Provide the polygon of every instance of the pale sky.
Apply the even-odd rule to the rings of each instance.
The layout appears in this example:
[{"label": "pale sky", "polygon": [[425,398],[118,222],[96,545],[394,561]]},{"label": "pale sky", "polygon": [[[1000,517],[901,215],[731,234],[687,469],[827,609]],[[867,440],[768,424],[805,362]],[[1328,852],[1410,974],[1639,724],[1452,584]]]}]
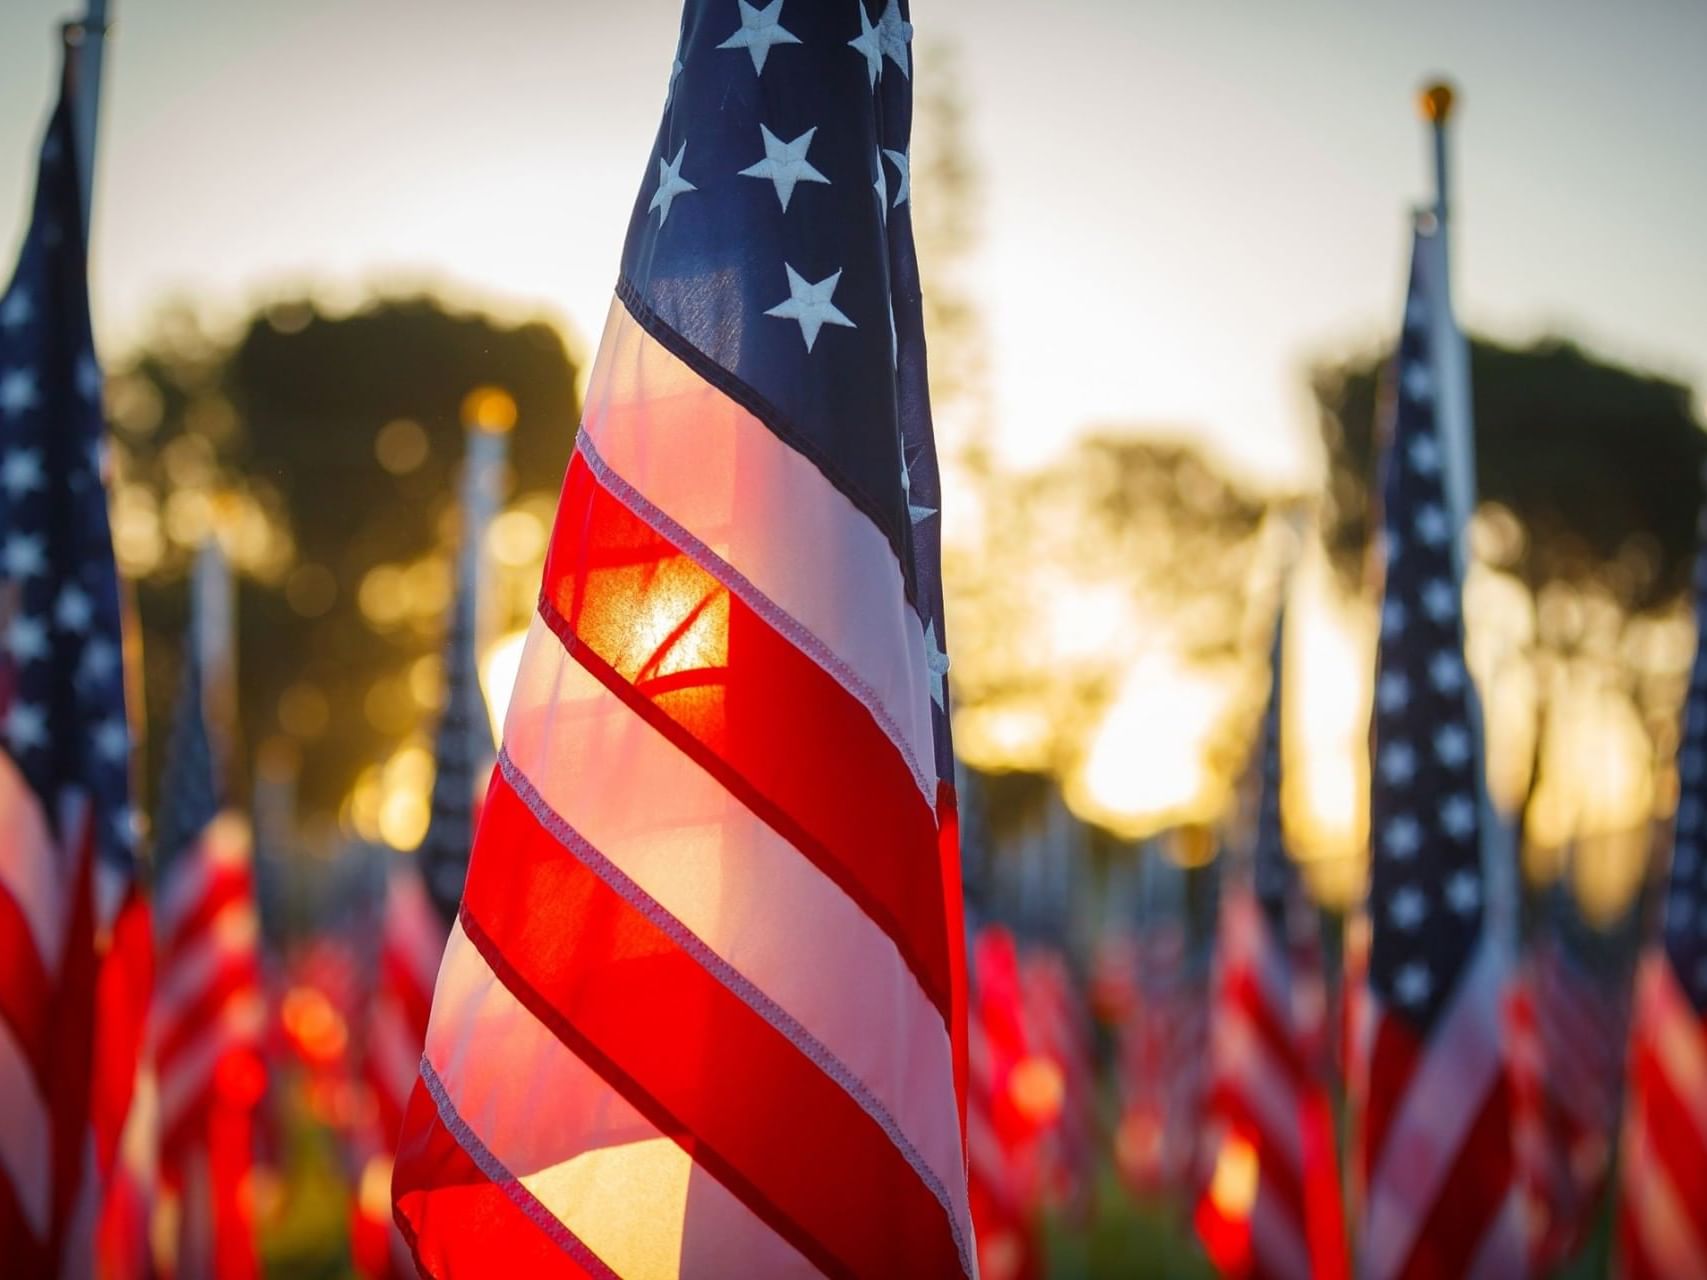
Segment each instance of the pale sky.
[{"label": "pale sky", "polygon": [[[1177,426],[1254,475],[1297,483],[1317,465],[1302,371],[1307,358],[1367,345],[1392,328],[1399,310],[1408,205],[1426,194],[1430,177],[1413,92],[1426,75],[1443,70],[1459,82],[1457,288],[1469,325],[1517,340],[1554,328],[1707,389],[1707,93],[1707,5],[1697,0],[1437,0],[1425,5],[1236,0],[916,0],[918,35],[958,45],[986,197],[979,279],[990,331],[996,409],[1010,456],[1036,460],[1089,424]],[[676,34],[679,0],[116,0],[99,161],[94,289],[100,340],[110,362],[134,343],[163,299],[188,296],[219,317],[303,283],[347,299],[377,280],[427,281],[507,314],[553,316],[586,359],[608,303],[623,234],[657,123]],[[22,218],[35,138],[48,105],[64,0],[0,2],[0,256],[10,257]]]}]

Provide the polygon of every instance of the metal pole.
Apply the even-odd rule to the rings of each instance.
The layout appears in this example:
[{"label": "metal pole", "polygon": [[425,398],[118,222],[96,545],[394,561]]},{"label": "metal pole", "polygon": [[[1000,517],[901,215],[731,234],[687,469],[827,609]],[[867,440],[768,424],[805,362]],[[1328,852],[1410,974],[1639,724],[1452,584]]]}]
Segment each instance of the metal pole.
[{"label": "metal pole", "polygon": [[85,14],[80,21],[67,23],[64,29],[71,89],[74,94],[73,110],[81,191],[83,229],[86,248],[90,237],[94,164],[106,34],[108,27],[108,0],[87,0]]}]

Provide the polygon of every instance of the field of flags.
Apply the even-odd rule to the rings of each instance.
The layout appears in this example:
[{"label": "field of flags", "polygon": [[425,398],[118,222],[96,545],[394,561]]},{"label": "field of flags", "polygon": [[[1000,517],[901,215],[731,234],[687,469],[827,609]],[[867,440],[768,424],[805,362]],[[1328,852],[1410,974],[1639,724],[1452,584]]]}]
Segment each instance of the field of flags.
[{"label": "field of flags", "polygon": [[[1453,316],[1444,164],[1450,92],[1427,98],[1443,161],[1437,199],[1417,210],[1377,468],[1379,630],[1370,739],[1369,890],[1360,911],[1334,916],[1309,896],[1281,815],[1288,562],[1273,573],[1273,678],[1234,813],[1127,842],[1081,821],[1053,781],[974,771],[952,749],[939,475],[911,215],[912,21],[903,0],[688,0],[658,136],[638,194],[538,590],[498,741],[482,689],[486,532],[501,503],[507,423],[470,410],[426,836],[401,852],[354,839],[330,862],[301,858],[289,788],[262,770],[245,811],[238,803],[236,583],[215,539],[196,560],[175,705],[139,706],[133,607],[112,552],[85,239],[103,8],[69,32],[62,100],[46,114],[32,218],[0,310],[0,1277],[516,1276],[1212,1276],[1290,1280],[1707,1276],[1707,656],[1698,657],[1678,741],[1675,830],[1658,834],[1647,888],[1617,920],[1587,918],[1565,884],[1525,895],[1516,863],[1523,822],[1490,799],[1479,693],[1466,661],[1463,595],[1475,490],[1468,353]],[[154,813],[139,818],[131,727],[142,714],[170,720]]]}]

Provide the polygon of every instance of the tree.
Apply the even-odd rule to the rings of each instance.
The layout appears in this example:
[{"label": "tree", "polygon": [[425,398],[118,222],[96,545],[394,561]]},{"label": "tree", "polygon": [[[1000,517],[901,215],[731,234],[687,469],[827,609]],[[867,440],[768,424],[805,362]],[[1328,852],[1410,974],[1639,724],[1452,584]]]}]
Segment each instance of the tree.
[{"label": "tree", "polygon": [[574,369],[557,332],[544,323],[506,325],[416,296],[377,300],[350,314],[330,315],[301,297],[275,303],[250,318],[230,343],[211,339],[182,311],[165,317],[140,355],[112,378],[110,400],[115,429],[115,537],[123,565],[134,582],[142,627],[150,757],[157,759],[178,666],[178,639],[186,606],[185,571],[199,541],[216,531],[237,567],[241,740],[253,749],[279,734],[302,743],[301,810],[324,825],[337,815],[362,771],[423,730],[438,699],[438,653],[451,590],[448,551],[456,534],[455,475],[462,456],[461,402],[476,387],[501,387],[517,404],[507,504],[528,518],[506,527],[505,623],[525,616],[544,535],[578,420]]}]

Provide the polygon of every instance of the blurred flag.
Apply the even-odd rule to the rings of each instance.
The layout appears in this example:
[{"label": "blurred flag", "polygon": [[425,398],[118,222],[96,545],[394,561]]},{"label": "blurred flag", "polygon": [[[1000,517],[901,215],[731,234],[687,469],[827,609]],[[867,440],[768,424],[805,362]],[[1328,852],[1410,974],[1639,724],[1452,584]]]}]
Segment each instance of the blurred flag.
[{"label": "blurred flag", "polygon": [[1083,1225],[1092,1207],[1097,1150],[1097,1092],[1096,1065],[1089,1010],[1082,987],[1064,953],[1050,946],[1028,947],[1020,962],[1020,985],[1024,1014],[1040,1070],[1046,1069],[1054,1084],[1050,1091],[1055,1100],[1041,1139],[1040,1195],[1043,1204],[1065,1211]]},{"label": "blurred flag", "polygon": [[135,887],[135,820],[129,801],[130,738],[125,711],[119,599],[103,479],[102,381],[90,328],[79,178],[70,94],[63,89],[42,145],[34,209],[15,276],[0,298],[0,1256],[14,1275],[85,1274],[89,1269],[101,1189],[112,1167],[133,1091],[148,997],[151,943],[146,913]]},{"label": "blurred flag", "polygon": [[969,1012],[970,1073],[968,1128],[970,1196],[981,1280],[1034,1280],[1042,1275],[1043,1253],[1039,1215],[1039,1138],[1060,1112],[1061,1076],[1053,1062],[1034,1053],[1022,993],[1018,954],[1012,935],[998,925],[980,929],[973,946],[971,1006]]},{"label": "blurred flag", "polygon": [[938,491],[910,214],[911,32],[903,3],[691,0],[598,359],[458,916],[447,949],[393,1182],[399,1220],[428,1272],[644,1272],[655,1265],[701,1274],[972,1274],[962,1131],[965,983],[938,557]]},{"label": "blurred flag", "polygon": [[468,430],[462,489],[463,536],[458,555],[457,587],[444,656],[446,679],[444,707],[435,737],[435,767],[430,824],[411,866],[396,865],[387,872],[377,982],[367,1030],[363,1072],[376,1104],[377,1131],[365,1145],[353,1226],[358,1265],[365,1275],[407,1277],[415,1274],[406,1243],[391,1221],[390,1180],[405,1109],[417,1075],[438,967],[460,900],[478,814],[478,796],[488,782],[495,752],[487,706],[479,684],[477,657],[483,541],[505,456],[505,436],[472,423]]},{"label": "blurred flag", "polygon": [[1225,1276],[1286,1280],[1345,1280],[1347,1268],[1333,1117],[1327,1084],[1326,1015],[1318,921],[1284,843],[1279,803],[1283,616],[1276,621],[1271,692],[1258,746],[1259,800],[1249,879],[1230,885],[1224,900],[1211,1025],[1210,1072],[1206,1115],[1215,1137],[1211,1176],[1197,1207],[1196,1224],[1206,1250]]},{"label": "blurred flag", "polygon": [[1679,790],[1662,941],[1643,958],[1638,977],[1629,1065],[1629,1095],[1624,1125],[1617,1231],[1623,1276],[1630,1280],[1672,1280],[1707,1275],[1707,1097],[1707,842],[1707,515],[1704,511],[1701,528],[1704,547],[1695,569],[1696,613],[1701,636],[1690,683],[1678,753]]},{"label": "blurred flag", "polygon": [[182,1280],[242,1280],[259,1274],[252,1216],[245,1187],[253,1164],[253,1115],[266,1086],[261,1050],[265,1024],[249,832],[242,818],[227,808],[207,708],[221,700],[211,673],[229,669],[230,623],[209,625],[222,611],[215,602],[228,596],[225,566],[215,545],[209,544],[198,561],[179,695],[162,782],[156,841],[158,970],[151,1029],[152,1064],[157,1079],[162,1193],[177,1228],[167,1273]]},{"label": "blurred flag", "polygon": [[1384,462],[1383,539],[1386,569],[1372,735],[1370,942],[1356,1053],[1360,1075],[1362,1201],[1358,1275],[1372,1280],[1523,1275],[1521,1200],[1512,1160],[1510,1092],[1502,1055],[1501,1018],[1508,959],[1493,931],[1482,842],[1479,719],[1465,665],[1456,520],[1445,477],[1452,438],[1466,434],[1445,409],[1464,398],[1445,384],[1450,341],[1444,246],[1434,214],[1418,214],[1406,313],[1396,369],[1396,412]]},{"label": "blurred flag", "polygon": [[1510,1043],[1516,1158],[1526,1198],[1526,1218],[1532,1270],[1549,1275],[1580,1251],[1595,1224],[1610,1171],[1622,1094],[1630,1009],[1630,964],[1612,953],[1606,937],[1588,938],[1592,926],[1578,917],[1567,885],[1554,884],[1538,936],[1528,950],[1509,999]]}]

